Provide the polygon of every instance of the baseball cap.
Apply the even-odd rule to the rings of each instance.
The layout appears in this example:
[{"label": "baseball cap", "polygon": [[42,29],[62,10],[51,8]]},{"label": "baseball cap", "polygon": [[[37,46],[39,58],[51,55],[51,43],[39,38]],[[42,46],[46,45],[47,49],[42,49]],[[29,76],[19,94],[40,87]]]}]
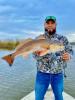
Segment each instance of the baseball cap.
[{"label": "baseball cap", "polygon": [[46,22],[50,20],[54,21],[55,22],[56,21],[56,17],[54,16],[47,16],[45,19]]}]

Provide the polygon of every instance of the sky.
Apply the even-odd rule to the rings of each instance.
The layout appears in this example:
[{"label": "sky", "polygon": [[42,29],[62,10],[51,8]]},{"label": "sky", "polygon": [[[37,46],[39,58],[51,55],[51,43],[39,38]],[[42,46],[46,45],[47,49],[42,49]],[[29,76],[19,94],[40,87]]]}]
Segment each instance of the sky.
[{"label": "sky", "polygon": [[57,33],[60,34],[67,36],[70,41],[75,41],[75,12],[74,14],[75,6],[75,0],[0,0],[0,40],[9,39],[9,40],[14,39],[14,40],[17,39],[23,39],[30,38],[28,37],[34,38],[39,35],[44,33],[44,21],[45,17],[51,15],[56,17],[57,21]]}]

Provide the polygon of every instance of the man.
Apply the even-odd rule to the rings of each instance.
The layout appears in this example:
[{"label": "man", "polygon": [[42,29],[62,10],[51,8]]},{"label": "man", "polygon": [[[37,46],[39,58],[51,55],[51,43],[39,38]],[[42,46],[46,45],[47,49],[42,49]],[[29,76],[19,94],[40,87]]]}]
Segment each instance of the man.
[{"label": "man", "polygon": [[45,32],[44,34],[37,37],[36,39],[40,39],[43,38],[51,40],[55,39],[56,41],[56,39],[62,42],[63,42],[64,46],[65,46],[65,50],[63,51],[52,53],[47,53],[47,50],[39,51],[37,51],[33,53],[33,57],[36,59],[37,63],[37,72],[35,86],[35,100],[44,100],[44,97],[48,88],[48,87],[50,83],[54,94],[55,100],[63,100],[63,96],[62,94],[64,85],[63,87],[63,70],[67,62],[71,57],[72,51],[72,47],[65,36],[58,35],[56,32],[56,18],[53,16],[47,16],[45,20],[44,26]]}]

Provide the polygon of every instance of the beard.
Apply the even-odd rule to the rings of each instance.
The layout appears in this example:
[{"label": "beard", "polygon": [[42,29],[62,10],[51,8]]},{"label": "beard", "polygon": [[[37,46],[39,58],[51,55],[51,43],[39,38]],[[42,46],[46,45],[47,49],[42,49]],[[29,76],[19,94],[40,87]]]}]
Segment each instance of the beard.
[{"label": "beard", "polygon": [[52,30],[49,30],[45,28],[45,32],[46,32],[50,35],[52,35],[56,33],[56,28]]}]

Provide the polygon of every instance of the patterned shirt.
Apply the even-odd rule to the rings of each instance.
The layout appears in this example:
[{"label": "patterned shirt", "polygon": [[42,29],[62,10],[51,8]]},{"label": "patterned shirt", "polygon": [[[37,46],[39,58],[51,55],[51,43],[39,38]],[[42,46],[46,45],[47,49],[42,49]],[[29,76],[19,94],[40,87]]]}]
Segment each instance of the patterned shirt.
[{"label": "patterned shirt", "polygon": [[[66,48],[62,51],[57,52],[53,53],[50,53],[52,52],[45,54],[47,55],[41,56],[37,55],[34,51],[33,56],[36,60],[37,71],[41,71],[42,72],[55,74],[58,73],[63,72],[63,70],[66,66],[67,64],[68,63],[61,58],[61,57],[64,52],[67,52],[71,54],[73,53],[72,47],[68,41],[68,39],[64,36],[57,34],[56,33],[52,35],[49,35],[46,31],[46,33],[42,35],[46,38],[44,39],[53,40],[55,39],[56,41],[56,39],[60,41],[61,43],[62,41],[65,47]],[[39,35],[38,37],[35,39],[38,39]]]}]

